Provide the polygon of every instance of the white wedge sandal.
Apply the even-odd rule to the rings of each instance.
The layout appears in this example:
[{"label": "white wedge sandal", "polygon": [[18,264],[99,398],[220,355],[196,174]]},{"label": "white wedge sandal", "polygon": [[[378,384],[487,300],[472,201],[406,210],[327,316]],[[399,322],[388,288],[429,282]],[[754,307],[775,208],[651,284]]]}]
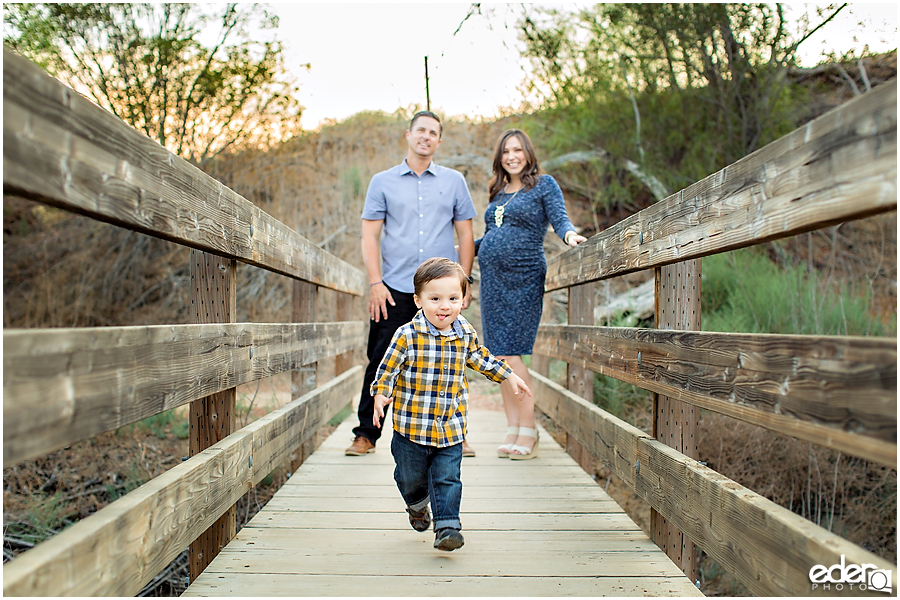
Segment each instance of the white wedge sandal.
[{"label": "white wedge sandal", "polygon": [[[515,441],[509,443],[505,443],[497,448],[497,453],[498,457],[503,458],[509,458],[509,450],[515,445]],[[518,435],[519,427],[508,426],[507,431],[507,435],[514,434]]]},{"label": "white wedge sandal", "polygon": [[[512,460],[528,460],[538,457],[539,434],[536,428],[519,427],[518,431],[518,435],[522,437],[533,437],[535,441],[531,449],[525,446],[513,445],[510,447],[508,457]],[[513,453],[514,450],[518,453]]]}]

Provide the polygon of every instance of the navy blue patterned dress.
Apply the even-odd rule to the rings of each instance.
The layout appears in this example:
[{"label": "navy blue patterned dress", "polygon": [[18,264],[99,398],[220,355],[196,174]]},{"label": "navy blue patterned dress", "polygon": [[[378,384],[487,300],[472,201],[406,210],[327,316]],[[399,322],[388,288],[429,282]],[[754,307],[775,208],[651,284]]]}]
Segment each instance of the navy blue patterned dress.
[{"label": "navy blue patterned dress", "polygon": [[499,193],[492,199],[484,214],[486,227],[484,236],[475,242],[480,269],[480,292],[479,296],[484,344],[493,354],[506,356],[529,355],[532,351],[541,315],[547,261],[542,247],[549,223],[563,240],[567,232],[574,229],[566,213],[562,192],[554,179],[548,175],[541,175],[537,184],[530,190],[522,190],[505,206],[502,226],[496,227],[494,217],[496,207],[507,202],[513,194]]}]

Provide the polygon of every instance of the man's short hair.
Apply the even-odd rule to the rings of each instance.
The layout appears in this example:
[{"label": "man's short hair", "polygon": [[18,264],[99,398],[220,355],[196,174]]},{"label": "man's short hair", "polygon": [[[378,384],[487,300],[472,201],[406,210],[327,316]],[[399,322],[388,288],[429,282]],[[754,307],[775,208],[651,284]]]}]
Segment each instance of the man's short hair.
[{"label": "man's short hair", "polygon": [[425,285],[434,280],[446,277],[458,277],[459,279],[463,296],[466,295],[468,282],[464,271],[460,264],[446,258],[440,257],[435,257],[425,261],[418,267],[414,276],[414,285],[415,295],[420,296]]},{"label": "man's short hair", "polygon": [[436,120],[439,124],[439,137],[442,137],[442,125],[441,120],[436,114],[431,111],[427,110],[422,110],[424,111],[419,111],[413,115],[408,128],[409,131],[412,131],[415,122],[418,118],[423,116],[432,118]]}]

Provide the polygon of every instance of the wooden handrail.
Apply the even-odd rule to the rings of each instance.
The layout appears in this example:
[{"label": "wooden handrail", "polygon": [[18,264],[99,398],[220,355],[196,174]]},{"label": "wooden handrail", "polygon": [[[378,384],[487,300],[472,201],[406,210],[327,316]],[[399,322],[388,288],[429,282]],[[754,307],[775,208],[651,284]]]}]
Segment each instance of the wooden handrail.
[{"label": "wooden handrail", "polygon": [[366,330],[362,320],[339,323],[256,324],[252,323],[27,330],[3,330],[3,450],[5,467],[134,422],[221,391],[303,366],[359,347]]},{"label": "wooden handrail", "polygon": [[4,194],[16,195],[242,262],[331,289],[360,296],[369,289],[363,272],[321,249],[216,180],[175,155],[4,47],[3,62],[3,176]]},{"label": "wooden handrail", "polygon": [[847,563],[876,565],[880,569],[895,570],[891,563],[783,508],[698,462],[683,455],[532,370],[533,390],[537,407],[609,468],[644,500],[687,535],[692,541],[755,594],[763,596],[810,596],[809,570],[816,564],[830,565],[840,563],[843,555]]},{"label": "wooden handrail", "polygon": [[[352,321],[352,295],[360,296],[369,288],[362,271],[324,251],[231,190],[38,69],[4,47],[4,193],[33,200],[190,247],[193,318],[202,324],[4,331],[4,467],[191,402],[192,458],[4,566],[4,593],[15,595],[134,595],[190,543],[192,572],[200,572],[234,530],[233,505],[247,490],[300,449],[310,447],[316,430],[345,405],[359,387],[361,367],[351,368],[355,351],[364,347],[365,323]],[[336,291],[342,322],[277,324],[235,323],[235,260],[294,278],[295,284]],[[235,387],[334,356],[344,374],[325,384],[335,373],[319,377],[320,386],[293,403],[232,434]]]},{"label": "wooden handrail", "polygon": [[[4,191],[224,257],[263,268],[295,279],[294,315],[309,314],[319,286],[360,297],[368,287],[363,272],[323,251],[254,205],[4,48]],[[361,347],[365,324],[348,321],[339,323],[164,325],[160,326],[4,331],[4,462],[6,466],[236,386]],[[884,464],[896,465],[896,341],[877,338],[759,335],[592,327],[588,326],[541,326],[535,351],[570,362],[585,396],[590,394],[590,370],[603,373],[673,398]],[[747,246],[896,209],[896,82],[887,83],[549,261],[546,290],[555,290]],[[5,595],[134,595],[198,536],[229,511],[238,498],[281,463],[358,392],[362,369],[358,366],[239,431],[3,566]],[[583,447],[606,464],[656,510],[756,594],[809,594],[808,568],[840,559],[891,569],[893,565],[753,493],[534,373],[536,404]],[[569,306],[589,307],[592,291],[582,285]],[[352,304],[340,296],[339,309],[346,319]],[[351,363],[345,355],[336,361],[340,371]]]},{"label": "wooden handrail", "polygon": [[[700,258],[896,209],[897,201],[896,80],[883,84],[699,182],[626,219],[548,261],[545,290],[569,289],[569,326],[540,325],[534,353],[545,371],[548,357],[567,361],[569,393],[536,376],[536,404],[568,433],[572,455],[580,456],[579,446],[604,461],[651,505],[651,536],[688,575],[696,571],[692,544],[675,539],[684,534],[745,585],[757,594],[810,594],[808,571],[813,564],[836,564],[844,553],[848,562],[869,562],[890,569],[895,567],[830,533],[824,539],[821,529],[713,472],[697,468],[696,462],[664,444],[696,448],[697,406],[894,468],[897,460],[896,339],[715,333],[683,330],[700,328]],[[589,299],[593,298],[592,282],[654,267],[657,330],[594,327]],[[600,411],[583,398],[593,398],[591,381],[577,375],[582,370],[598,372],[654,392],[653,425],[657,440]],[[754,529],[756,522],[777,524],[774,535]],[[658,424],[674,422],[674,429],[657,431]],[[648,458],[666,466],[646,466]],[[711,496],[718,505],[704,505]]]},{"label": "wooden handrail", "polygon": [[895,338],[720,333],[569,325],[545,325],[540,327],[534,352],[592,370],[687,403],[894,468],[897,461],[897,400],[896,395],[897,347]]},{"label": "wooden handrail", "polygon": [[233,506],[239,498],[285,460],[294,449],[312,435],[347,404],[347,398],[359,391],[363,369],[357,365],[337,378],[243,428],[216,444],[4,565],[3,572],[3,594],[9,596],[134,596],[202,532]]},{"label": "wooden handrail", "polygon": [[545,290],[550,291],[783,238],[842,222],[897,209],[897,156],[896,121],[897,87],[894,79],[820,117],[720,171],[592,236],[589,240],[548,260]]}]

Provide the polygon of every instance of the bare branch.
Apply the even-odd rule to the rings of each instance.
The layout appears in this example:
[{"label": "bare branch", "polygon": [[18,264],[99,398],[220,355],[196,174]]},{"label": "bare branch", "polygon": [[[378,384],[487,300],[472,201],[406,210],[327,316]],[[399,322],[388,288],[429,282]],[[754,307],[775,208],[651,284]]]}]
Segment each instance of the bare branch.
[{"label": "bare branch", "polygon": [[839,62],[834,64],[841,75],[850,85],[853,92],[856,97],[862,94],[852,77],[847,72]]},{"label": "bare branch", "polygon": [[651,192],[658,201],[672,194],[665,185],[654,176],[645,172],[638,164],[624,157],[613,157],[607,150],[599,149],[568,153],[545,162],[542,167],[548,171],[559,168],[572,163],[582,163],[596,160],[620,162],[624,168],[641,181]]},{"label": "bare branch", "polygon": [[867,72],[864,65],[862,57],[859,57],[857,61],[858,68],[860,72],[861,77],[865,85],[865,91],[871,91],[872,87],[868,77]]},{"label": "bare branch", "polygon": [[827,18],[790,47],[786,52],[786,56],[795,52],[800,45],[814,34],[825,25],[836,17],[843,9],[849,5],[848,3],[844,3],[839,7]]}]

